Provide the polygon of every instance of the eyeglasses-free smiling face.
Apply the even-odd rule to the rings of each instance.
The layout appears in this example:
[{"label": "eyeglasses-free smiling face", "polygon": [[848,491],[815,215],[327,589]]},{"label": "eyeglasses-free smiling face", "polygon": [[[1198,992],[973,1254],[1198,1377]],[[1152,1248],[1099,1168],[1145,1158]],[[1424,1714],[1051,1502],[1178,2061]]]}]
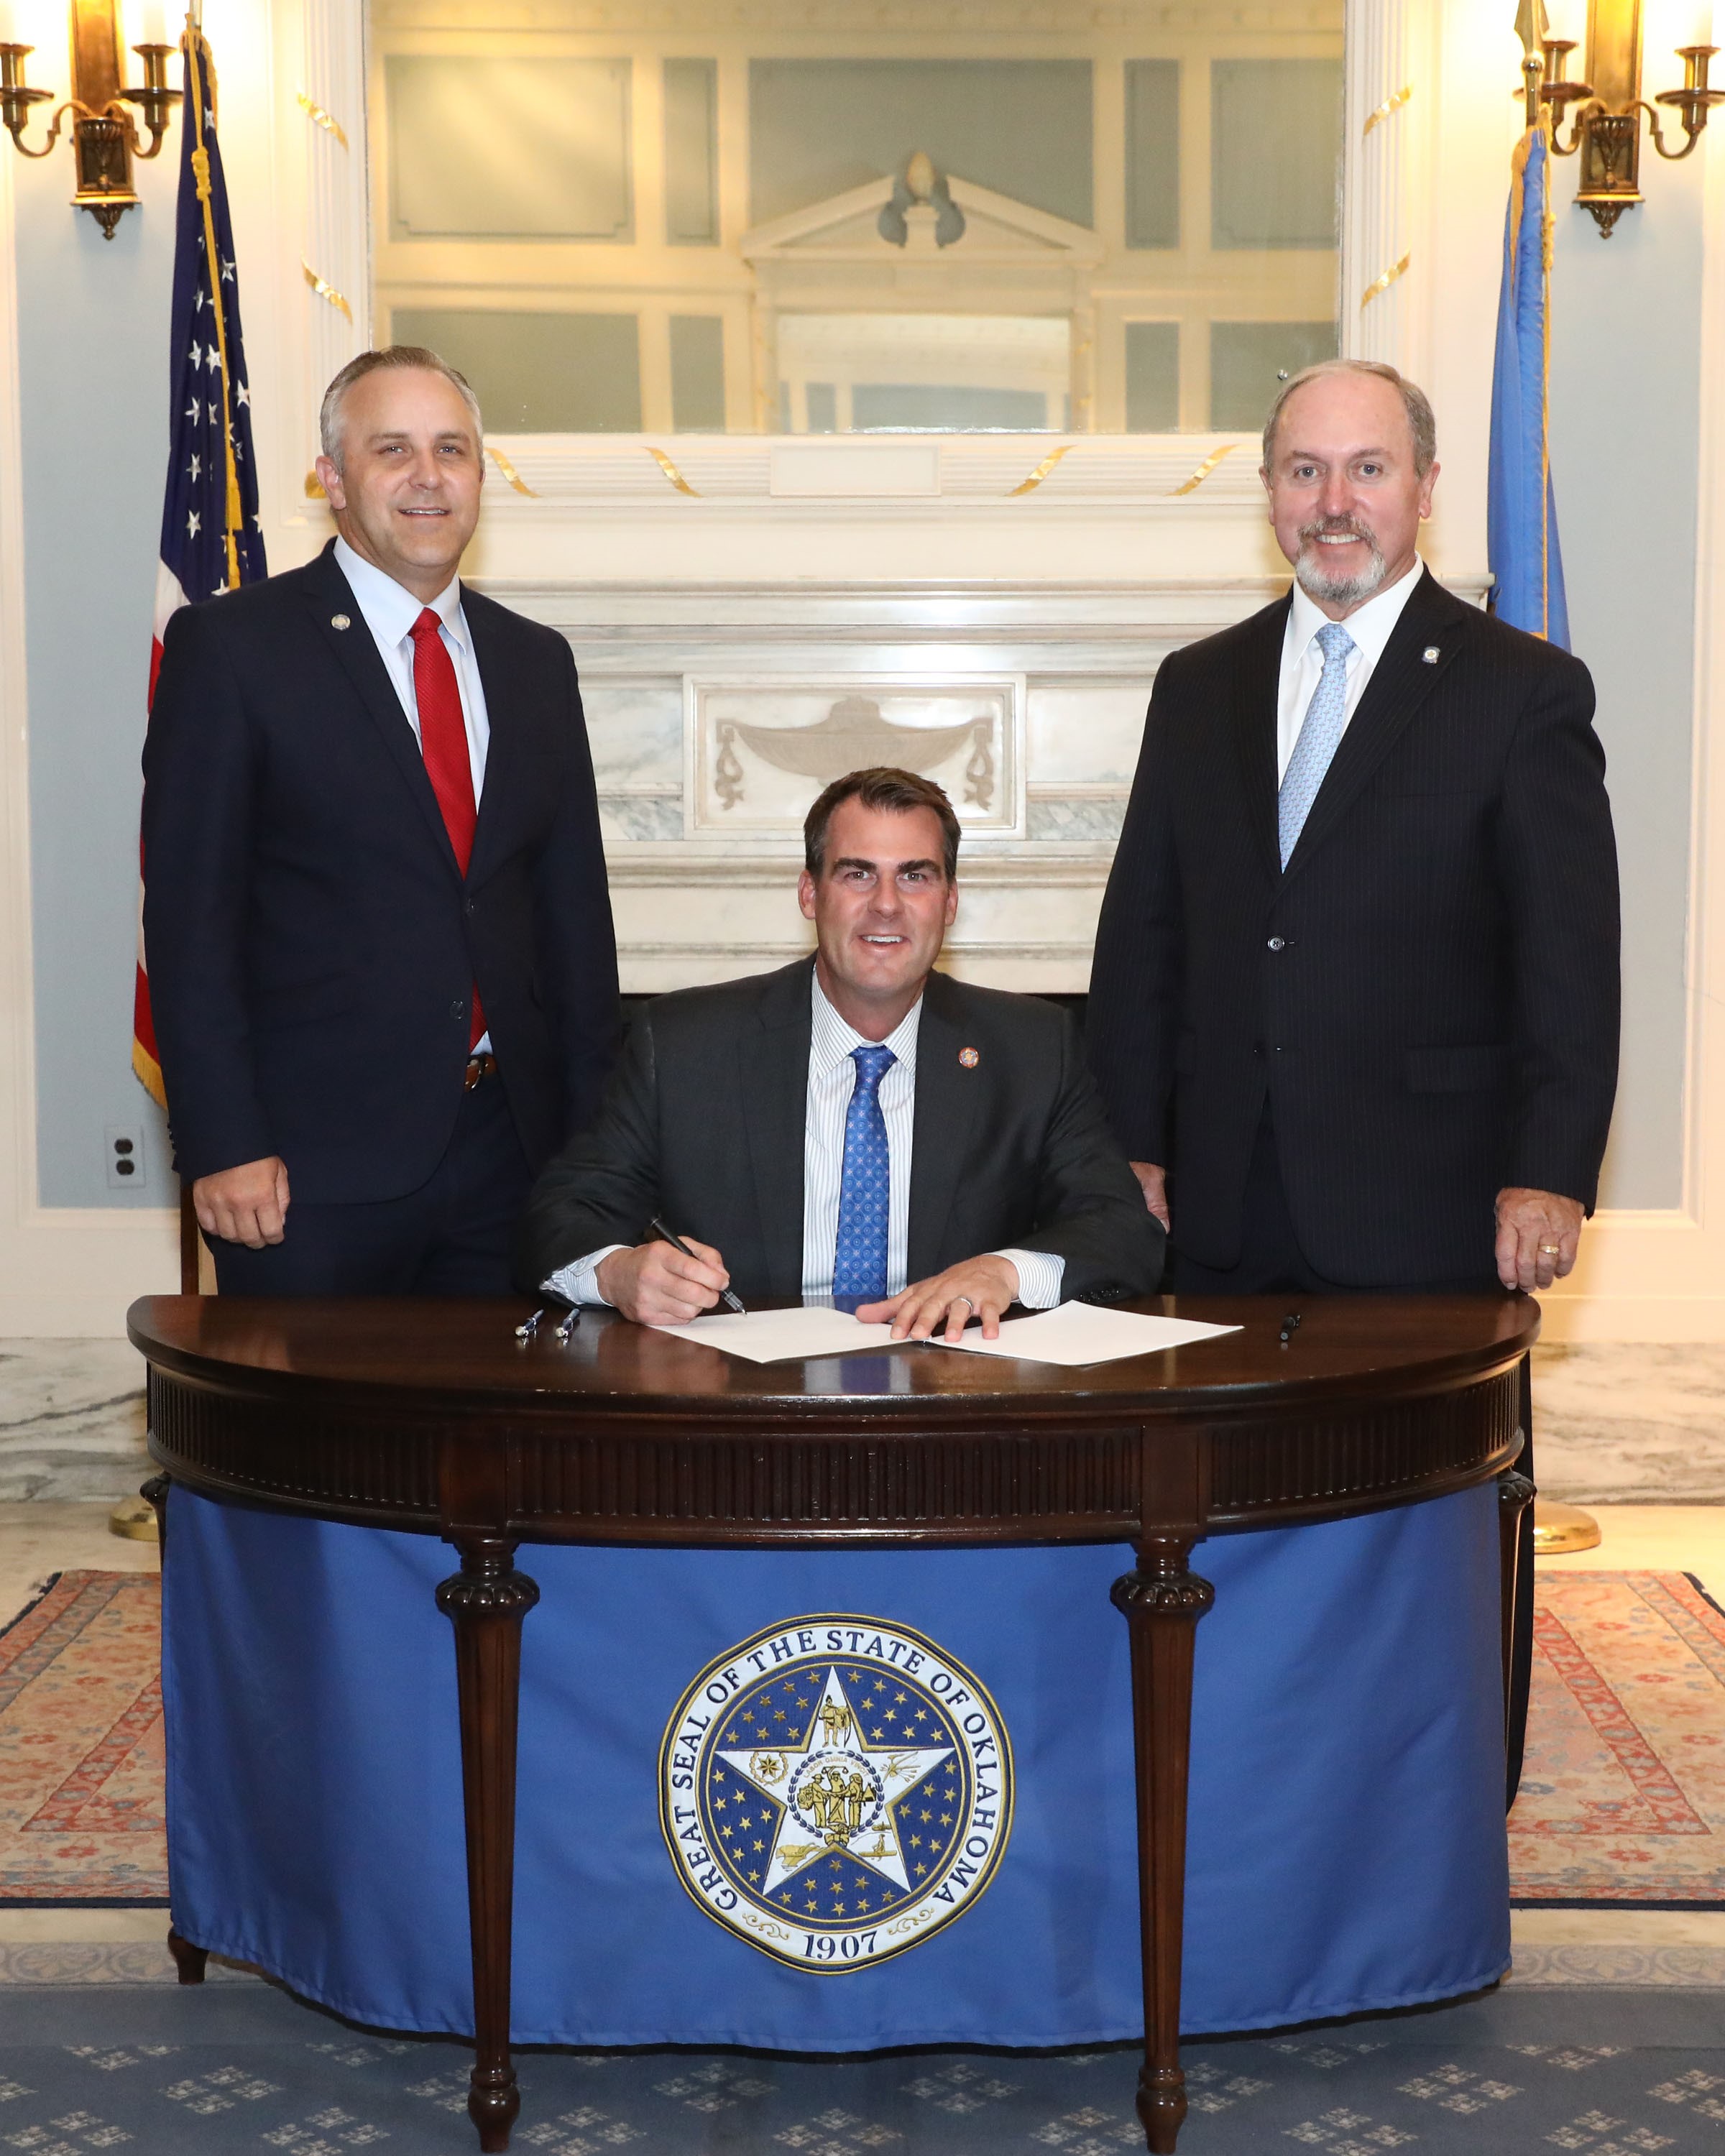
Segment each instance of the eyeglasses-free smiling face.
[{"label": "eyeglasses-free smiling face", "polygon": [[337,527],[355,552],[426,602],[446,588],[477,526],[483,478],[483,451],[470,410],[455,386],[441,375],[418,367],[387,367],[363,375],[348,389],[341,406],[341,465],[321,456],[316,470],[331,503]]},{"label": "eyeglasses-free smiling face", "polygon": [[870,809],[854,798],[839,803],[829,821],[823,865],[819,879],[804,870],[798,880],[798,901],[803,915],[816,924],[818,974],[823,991],[845,1020],[865,1037],[880,1040],[893,1030],[916,999],[957,910],[958,890],[945,875],[942,824],[932,809]]},{"label": "eyeglasses-free smiling face", "polygon": [[1291,395],[1278,420],[1271,466],[1263,474],[1274,534],[1303,588],[1324,613],[1337,621],[1405,574],[1415,560],[1420,522],[1430,514],[1438,465],[1417,473],[1411,424],[1395,385],[1369,375],[1341,373],[1320,377]]}]

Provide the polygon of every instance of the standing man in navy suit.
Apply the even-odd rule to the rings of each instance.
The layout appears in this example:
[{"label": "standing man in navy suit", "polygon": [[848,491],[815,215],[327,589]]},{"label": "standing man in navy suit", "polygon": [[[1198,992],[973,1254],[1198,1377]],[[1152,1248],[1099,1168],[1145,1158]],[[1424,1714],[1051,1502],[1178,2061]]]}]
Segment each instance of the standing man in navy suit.
[{"label": "standing man in navy suit", "polygon": [[477,523],[484,471],[480,413],[468,383],[429,350],[397,346],[350,362],[325,395],[318,469],[340,536],[310,565],[176,614],[169,625],[145,752],[146,946],[174,1147],[225,1293],[465,1294],[506,1292],[510,1236],[534,1173],[596,1108],[614,1055],[617,986],[614,943],[591,764],[575,669],[563,639],[460,585],[458,563]]},{"label": "standing man in navy suit", "polygon": [[[1148,1208],[1170,1231],[1174,1288],[1194,1294],[1543,1288],[1569,1272],[1596,1191],[1615,1091],[1619,1020],[1618,868],[1590,677],[1576,658],[1454,598],[1420,562],[1417,539],[1437,475],[1435,420],[1425,395],[1390,367],[1341,360],[1309,369],[1284,389],[1266,424],[1262,472],[1276,540],[1296,571],[1293,591],[1240,624],[1173,654],[1157,673],[1138,770],[1099,924],[1089,1006],[1091,1064]],[[1511,1790],[1517,1775],[1531,1648],[1532,1512],[1525,1513],[1511,1723]]]}]

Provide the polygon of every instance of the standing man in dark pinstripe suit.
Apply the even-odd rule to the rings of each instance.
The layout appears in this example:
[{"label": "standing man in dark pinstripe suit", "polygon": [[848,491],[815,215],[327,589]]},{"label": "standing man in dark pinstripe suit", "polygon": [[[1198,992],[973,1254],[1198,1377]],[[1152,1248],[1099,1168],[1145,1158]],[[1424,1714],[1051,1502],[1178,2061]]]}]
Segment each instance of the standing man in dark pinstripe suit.
[{"label": "standing man in dark pinstripe suit", "polygon": [[1091,1056],[1106,1103],[1153,1211],[1170,1228],[1176,1288],[1219,1292],[1546,1286],[1569,1271],[1595,1190],[1615,1089],[1619,1020],[1617,865],[1590,680],[1581,662],[1453,598],[1420,563],[1416,542],[1437,475],[1433,417],[1424,394],[1388,367],[1337,361],[1308,370],[1285,388],[1266,427],[1263,473],[1276,539],[1296,571],[1294,592],[1241,624],[1173,654],[1158,672],[1137,774],[1099,926],[1089,1007]]},{"label": "standing man in dark pinstripe suit", "polygon": [[[1135,784],[1099,926],[1089,1005],[1091,1058],[1106,1105],[1151,1209],[1171,1231],[1174,1287],[1197,1293],[1543,1287],[1570,1270],[1595,1191],[1615,1095],[1620,1021],[1616,855],[1589,674],[1578,660],[1453,598],[1420,563],[1416,542],[1437,475],[1434,418],[1425,395],[1389,367],[1335,361],[1296,377],[1269,415],[1262,469],[1276,537],[1296,572],[1293,593],[1241,624],[1173,654],[1158,672]],[[1509,1789],[1518,1779],[1532,1645],[1532,1509],[1525,1513],[1509,1717]]]}]

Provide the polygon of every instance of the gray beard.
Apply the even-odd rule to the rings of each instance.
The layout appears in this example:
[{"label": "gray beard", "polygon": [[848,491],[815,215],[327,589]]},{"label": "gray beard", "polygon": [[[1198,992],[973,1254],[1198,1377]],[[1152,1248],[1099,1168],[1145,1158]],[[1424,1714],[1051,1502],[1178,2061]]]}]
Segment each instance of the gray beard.
[{"label": "gray beard", "polygon": [[1371,557],[1366,567],[1350,576],[1332,575],[1323,565],[1321,551],[1316,540],[1303,545],[1295,564],[1296,578],[1307,594],[1317,603],[1354,607],[1373,596],[1381,587],[1387,573],[1388,562],[1373,539],[1366,538]]}]

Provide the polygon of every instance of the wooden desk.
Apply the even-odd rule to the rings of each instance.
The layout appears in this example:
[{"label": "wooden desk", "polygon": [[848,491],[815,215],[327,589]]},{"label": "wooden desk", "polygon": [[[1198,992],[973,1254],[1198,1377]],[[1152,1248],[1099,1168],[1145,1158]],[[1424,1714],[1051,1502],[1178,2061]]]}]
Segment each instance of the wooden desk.
[{"label": "wooden desk", "polygon": [[[566,1349],[544,1331],[525,1348],[511,1337],[525,1303],[144,1298],[129,1313],[129,1336],[150,1363],[150,1447],[165,1476],[205,1496],[239,1497],[323,1519],[443,1536],[461,1557],[436,1599],[454,1625],[465,1791],[476,2056],[467,2105],[485,2151],[505,2149],[520,2103],[509,2046],[520,1628],[539,1590],[513,1561],[521,1542],[783,1547],[1128,1542],[1137,1563],[1111,1589],[1131,1635],[1146,2039],[1137,2104],[1151,2151],[1173,2152],[1187,2107],[1178,2046],[1194,1630],[1214,1595],[1188,1563],[1194,1540],[1219,1532],[1327,1522],[1498,1480],[1507,1656],[1517,1522],[1532,1486],[1512,1469],[1522,1446],[1524,1363],[1539,1327],[1537,1306],[1523,1296],[1301,1298],[1302,1325],[1282,1344],[1283,1300],[1184,1299],[1178,1312],[1244,1329],[1179,1351],[1077,1371],[905,1347],[905,1389],[834,1391],[835,1362],[758,1367],[593,1312]],[[184,1981],[202,1977],[203,1950],[172,1939]]]}]

